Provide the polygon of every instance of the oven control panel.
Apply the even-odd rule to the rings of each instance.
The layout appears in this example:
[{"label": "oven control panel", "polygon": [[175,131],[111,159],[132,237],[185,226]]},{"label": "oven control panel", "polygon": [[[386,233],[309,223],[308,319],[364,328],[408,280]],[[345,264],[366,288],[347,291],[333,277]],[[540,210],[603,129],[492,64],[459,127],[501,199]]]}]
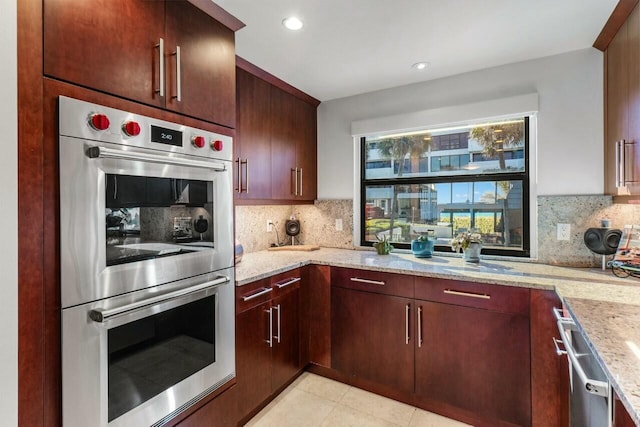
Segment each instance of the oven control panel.
[{"label": "oven control panel", "polygon": [[60,135],[87,140],[112,143],[128,146],[220,160],[232,161],[233,152],[231,136],[220,134],[131,113],[67,97],[59,96],[59,108],[60,116],[59,129]]}]

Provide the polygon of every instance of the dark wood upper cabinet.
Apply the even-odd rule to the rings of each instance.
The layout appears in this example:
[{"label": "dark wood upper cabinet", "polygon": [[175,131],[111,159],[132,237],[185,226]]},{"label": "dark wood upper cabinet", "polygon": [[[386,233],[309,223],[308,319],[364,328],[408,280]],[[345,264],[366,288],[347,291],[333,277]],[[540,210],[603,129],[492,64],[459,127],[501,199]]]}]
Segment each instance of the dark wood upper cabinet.
[{"label": "dark wood upper cabinet", "polygon": [[271,85],[265,81],[242,69],[237,67],[236,79],[237,85],[237,103],[238,107],[236,137],[234,148],[235,152],[234,194],[237,199],[271,199],[272,195],[271,174],[272,167],[271,156],[271,123],[270,119],[271,97]]},{"label": "dark wood upper cabinet", "polygon": [[[233,32],[186,1],[102,0],[89,2],[82,0],[46,0],[44,6],[44,75],[153,106],[164,108],[231,128],[235,128],[235,60]],[[181,101],[177,100],[177,51],[180,46],[180,77]]]},{"label": "dark wood upper cabinet", "polygon": [[317,195],[317,120],[316,116],[317,104],[309,96],[298,91],[263,71],[241,60],[237,69],[237,116],[235,188],[236,200],[282,201],[295,203],[314,201]]},{"label": "dark wood upper cabinet", "polygon": [[610,42],[605,53],[605,142],[604,146],[605,158],[605,192],[621,200],[640,198],[640,8],[636,6]]},{"label": "dark wood upper cabinet", "polygon": [[[174,1],[166,1],[166,11],[167,63],[166,104],[167,108],[186,115],[204,118],[229,127],[234,128],[236,119],[235,50],[234,32],[227,28],[186,1]],[[178,68],[180,72],[180,102],[178,98]],[[176,48],[180,48],[180,65],[177,61]]]}]

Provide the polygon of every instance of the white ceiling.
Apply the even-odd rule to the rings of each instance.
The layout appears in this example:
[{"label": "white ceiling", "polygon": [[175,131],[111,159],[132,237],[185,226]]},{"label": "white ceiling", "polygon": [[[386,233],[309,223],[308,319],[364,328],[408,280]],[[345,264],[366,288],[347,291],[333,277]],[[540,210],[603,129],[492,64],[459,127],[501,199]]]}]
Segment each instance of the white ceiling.
[{"label": "white ceiling", "polygon": [[[439,78],[494,66],[562,53],[591,46],[616,5],[618,0],[213,0],[219,5],[245,23],[246,27],[236,32],[236,51],[239,56],[322,101]],[[280,22],[289,15],[297,15],[305,22],[304,28],[296,32],[285,29]],[[428,70],[418,71],[410,67],[418,61],[429,61]]]}]

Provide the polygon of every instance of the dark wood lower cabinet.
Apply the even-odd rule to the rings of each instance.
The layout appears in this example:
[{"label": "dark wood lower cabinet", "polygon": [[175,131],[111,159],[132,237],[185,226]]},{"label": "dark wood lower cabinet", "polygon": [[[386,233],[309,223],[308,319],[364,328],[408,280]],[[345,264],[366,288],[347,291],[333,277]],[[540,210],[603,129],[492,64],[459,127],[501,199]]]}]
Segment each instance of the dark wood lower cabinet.
[{"label": "dark wood lower cabinet", "polygon": [[530,376],[529,320],[527,315],[495,312],[482,309],[416,300],[417,309],[421,311],[420,328],[422,341],[415,351],[415,395],[435,402],[439,402],[471,412],[495,425],[505,422],[525,426],[531,424]]},{"label": "dark wood lower cabinet", "polygon": [[613,427],[635,427],[637,423],[635,423],[626,409],[624,405],[616,393],[614,391],[614,418]]},{"label": "dark wood lower cabinet", "polygon": [[207,426],[224,427],[235,427],[237,423],[237,415],[236,404],[240,401],[237,386],[233,386],[207,403],[176,425],[180,427],[203,427]]},{"label": "dark wood lower cabinet", "polygon": [[239,400],[237,406],[239,418],[245,416],[271,395],[271,349],[267,341],[269,337],[269,316],[268,311],[270,303],[266,302],[246,311],[236,315],[236,375]]},{"label": "dark wood lower cabinet", "polygon": [[274,298],[271,303],[272,310],[275,310],[273,315],[274,331],[271,366],[271,390],[278,390],[291,380],[300,371],[299,348],[299,301],[300,293],[299,289],[294,289],[289,292],[279,297]]},{"label": "dark wood lower cabinet", "polygon": [[412,392],[414,375],[413,365],[414,361],[413,341],[409,338],[413,328],[408,328],[412,317],[411,299],[333,287],[331,296],[332,320],[332,367],[346,374],[381,384],[402,391]]}]

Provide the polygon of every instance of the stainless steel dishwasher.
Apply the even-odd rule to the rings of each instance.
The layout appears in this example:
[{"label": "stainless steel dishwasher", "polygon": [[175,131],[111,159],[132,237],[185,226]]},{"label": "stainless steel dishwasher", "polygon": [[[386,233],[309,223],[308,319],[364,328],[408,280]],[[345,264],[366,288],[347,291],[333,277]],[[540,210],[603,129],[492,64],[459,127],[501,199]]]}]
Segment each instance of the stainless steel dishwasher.
[{"label": "stainless steel dishwasher", "polygon": [[612,399],[612,389],[604,371],[571,317],[564,316],[561,310],[554,308],[554,314],[557,320],[557,324],[561,339],[553,338],[556,352],[559,356],[567,354],[569,365],[570,389],[570,427],[611,427],[613,418]]}]

